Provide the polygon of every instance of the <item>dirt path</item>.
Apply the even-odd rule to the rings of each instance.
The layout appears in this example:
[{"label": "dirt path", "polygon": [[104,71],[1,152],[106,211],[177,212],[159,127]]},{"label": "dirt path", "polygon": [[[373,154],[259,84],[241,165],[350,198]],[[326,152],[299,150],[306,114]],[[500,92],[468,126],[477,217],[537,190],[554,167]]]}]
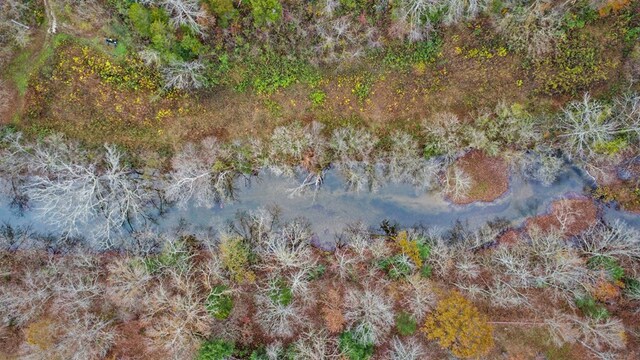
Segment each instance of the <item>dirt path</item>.
[{"label": "dirt path", "polygon": [[16,89],[10,86],[8,81],[4,81],[0,80],[0,124],[5,124],[9,123],[14,112],[20,105],[18,99],[18,93]]},{"label": "dirt path", "polygon": [[[7,124],[12,122],[16,114],[22,114],[25,105],[24,96],[21,96],[10,74],[1,75],[5,78],[0,77],[0,96],[4,97],[0,101],[0,105],[5,105],[0,107],[0,124]],[[43,28],[35,27],[31,27],[31,42],[24,48],[15,53],[14,57],[19,56],[21,52],[26,52],[30,53],[29,57],[26,61],[32,63],[37,59],[40,54],[47,45],[50,34],[55,34],[57,31],[57,20],[50,6],[50,0],[44,0],[45,10],[49,23],[49,27],[45,33]]]},{"label": "dirt path", "polygon": [[55,34],[57,30],[57,20],[55,16],[55,14],[50,5],[50,3],[48,0],[44,0],[45,10],[49,25],[49,27],[47,30],[47,34]]}]

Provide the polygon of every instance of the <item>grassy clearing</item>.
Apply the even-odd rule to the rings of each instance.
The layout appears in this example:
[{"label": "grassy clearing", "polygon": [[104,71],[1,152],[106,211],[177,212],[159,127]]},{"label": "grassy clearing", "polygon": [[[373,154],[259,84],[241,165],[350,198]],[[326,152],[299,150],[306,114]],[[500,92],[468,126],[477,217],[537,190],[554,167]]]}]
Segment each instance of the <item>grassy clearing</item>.
[{"label": "grassy clearing", "polygon": [[65,34],[57,34],[49,41],[45,41],[41,49],[28,48],[21,52],[8,66],[7,71],[19,92],[20,96],[25,96],[28,89],[30,80],[50,59],[54,53],[56,48],[69,36]]},{"label": "grassy clearing", "polygon": [[157,75],[145,67],[140,61],[130,57],[119,59],[110,55],[112,49],[97,47],[90,41],[83,41],[67,37],[61,38],[45,66],[40,67],[39,72],[31,84],[31,91],[27,99],[27,109],[20,123],[27,128],[27,133],[38,134],[45,128],[63,132],[86,141],[91,144],[99,144],[112,139],[119,143],[135,147],[147,144],[156,144],[156,138],[163,133],[158,125],[176,111],[182,111],[175,100],[179,96],[173,92],[161,93]]},{"label": "grassy clearing", "polygon": [[[274,53],[265,53],[241,64],[218,56],[220,81],[215,89],[188,93],[177,91],[166,93],[159,88],[124,95],[114,82],[103,77],[71,78],[47,78],[50,72],[38,70],[44,65],[56,67],[55,61],[72,58],[74,54],[65,47],[49,46],[34,63],[16,62],[23,69],[13,72],[22,94],[31,92],[30,113],[23,116],[22,126],[61,131],[94,144],[109,141],[140,148],[160,148],[187,141],[194,141],[213,134],[226,138],[267,137],[276,126],[297,121],[321,121],[329,129],[356,124],[367,127],[383,137],[399,128],[414,134],[419,131],[417,124],[439,112],[446,111],[458,114],[465,122],[473,119],[479,109],[492,108],[501,100],[526,104],[533,111],[542,112],[555,109],[570,97],[551,99],[543,90],[562,75],[563,62],[551,63],[528,70],[522,54],[512,51],[484,22],[480,21],[448,29],[432,40],[415,44],[390,46],[382,52],[370,52],[365,62],[382,66],[351,66],[337,72],[328,68],[314,68],[304,61],[285,57]],[[85,47],[116,64],[141,62],[132,50],[135,42],[126,26],[116,20],[107,31],[120,42],[117,48],[106,45],[102,38],[93,37],[89,39],[62,35],[54,38]],[[605,49],[597,47],[587,50],[599,56],[605,51],[610,58],[618,58],[622,48],[619,42],[614,42]],[[617,65],[606,72],[608,78],[614,78],[623,69]],[[30,87],[27,74],[39,73],[40,81]],[[572,79],[591,85],[591,80],[572,73]],[[580,30],[588,33],[605,25],[595,24]],[[607,85],[595,89],[596,94],[608,91]],[[599,42],[585,42],[581,47],[590,46]],[[93,94],[82,98],[73,98],[83,94]],[[95,94],[104,100],[96,103]],[[152,73],[156,70],[150,68],[142,71]]]}]

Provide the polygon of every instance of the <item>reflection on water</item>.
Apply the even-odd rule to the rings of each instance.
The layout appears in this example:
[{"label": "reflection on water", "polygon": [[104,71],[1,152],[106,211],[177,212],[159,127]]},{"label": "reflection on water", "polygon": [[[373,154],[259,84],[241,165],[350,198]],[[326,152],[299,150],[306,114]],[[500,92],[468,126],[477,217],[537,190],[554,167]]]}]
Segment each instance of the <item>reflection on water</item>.
[{"label": "reflection on water", "polygon": [[[261,176],[260,181],[242,189],[237,203],[212,210],[192,208],[185,210],[172,210],[165,219],[170,222],[182,217],[196,224],[210,224],[213,219],[230,219],[238,210],[250,210],[275,205],[281,208],[285,217],[303,216],[309,219],[317,235],[331,238],[348,224],[358,221],[371,225],[377,225],[384,219],[391,219],[404,226],[423,225],[447,228],[460,219],[473,227],[479,226],[497,217],[510,220],[514,226],[518,226],[528,217],[544,212],[551,202],[561,197],[582,194],[590,184],[578,169],[572,167],[567,169],[552,186],[546,187],[536,182],[527,181],[517,176],[512,176],[509,192],[495,202],[489,203],[477,203],[461,206],[451,204],[445,200],[440,192],[420,192],[410,185],[402,184],[389,184],[374,192],[362,192],[358,193],[346,191],[339,175],[332,171],[328,172],[323,186],[317,193],[294,197],[287,197],[287,190],[296,186],[295,181],[268,175]],[[640,227],[640,217],[628,214],[624,219]]]},{"label": "reflection on water", "polygon": [[[445,228],[460,220],[474,228],[498,217],[511,221],[514,226],[518,226],[528,217],[544,212],[552,201],[561,197],[582,194],[590,184],[577,168],[569,167],[552,186],[545,187],[536,182],[528,181],[512,175],[509,192],[493,203],[476,203],[462,206],[454,205],[446,201],[440,192],[420,192],[410,185],[402,184],[389,184],[374,192],[348,192],[336,171],[328,171],[323,186],[317,192],[289,198],[287,190],[297,185],[294,180],[264,174],[247,186],[243,179],[239,184],[240,193],[238,202],[210,209],[191,207],[184,209],[173,208],[156,220],[158,231],[174,228],[184,219],[195,228],[220,228],[238,212],[276,206],[280,208],[284,218],[305,217],[311,222],[314,231],[323,242],[335,240],[335,235],[347,225],[358,221],[368,225],[378,225],[384,218],[396,221],[402,226],[422,225]],[[53,230],[34,215],[34,211],[28,211],[21,217],[13,214],[6,203],[0,206],[0,219],[15,226],[31,226],[35,232],[49,233]],[[620,218],[634,226],[640,227],[640,216],[609,209],[605,211],[605,219]]]}]

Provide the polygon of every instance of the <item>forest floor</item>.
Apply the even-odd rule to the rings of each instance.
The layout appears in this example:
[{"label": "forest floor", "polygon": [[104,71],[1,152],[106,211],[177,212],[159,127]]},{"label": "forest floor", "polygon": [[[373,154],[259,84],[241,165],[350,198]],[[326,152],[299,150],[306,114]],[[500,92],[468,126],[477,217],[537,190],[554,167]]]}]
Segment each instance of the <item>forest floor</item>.
[{"label": "forest floor", "polygon": [[[58,35],[44,36],[45,28],[39,29],[36,39],[25,53],[31,55],[18,57],[5,76],[16,73],[13,69],[20,67],[20,79],[9,81],[14,98],[13,113],[3,115],[3,122],[10,122],[29,133],[39,134],[43,131],[61,131],[91,144],[114,142],[133,148],[157,149],[213,135],[227,139],[267,137],[275,127],[293,122],[321,121],[330,129],[348,124],[365,126],[383,135],[399,128],[414,133],[437,112],[453,112],[466,122],[483,111],[493,109],[498,102],[518,103],[541,112],[558,110],[564,103],[582,94],[558,95],[544,89],[547,81],[557,75],[557,67],[543,65],[532,67],[519,55],[508,51],[505,45],[492,33],[488,24],[479,21],[446,29],[442,36],[442,44],[432,63],[420,63],[401,68],[385,65],[368,58],[362,65],[343,70],[322,69],[319,80],[313,85],[299,83],[268,94],[259,94],[250,90],[238,91],[228,87],[191,93],[165,91],[158,83],[145,89],[123,86],[119,73],[109,74],[110,69],[89,69],[86,61],[79,63],[73,61],[83,49],[91,56],[121,67],[125,73],[139,69],[139,65],[130,55],[103,42],[115,30],[104,24],[102,30],[87,32],[73,27],[74,21],[62,19],[58,20]],[[599,50],[606,58],[599,70],[602,79],[589,84],[589,90],[595,96],[604,95],[616,87],[623,74],[621,41],[603,41]],[[613,25],[604,20],[585,30],[594,33],[607,33]]]}]

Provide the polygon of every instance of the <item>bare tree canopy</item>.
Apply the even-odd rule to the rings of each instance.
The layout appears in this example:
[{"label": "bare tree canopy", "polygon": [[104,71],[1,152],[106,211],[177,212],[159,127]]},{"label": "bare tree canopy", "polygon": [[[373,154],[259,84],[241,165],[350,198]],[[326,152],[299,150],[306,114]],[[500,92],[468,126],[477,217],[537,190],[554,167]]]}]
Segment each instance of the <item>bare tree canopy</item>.
[{"label": "bare tree canopy", "polygon": [[28,197],[44,220],[69,236],[87,235],[80,233],[88,224],[92,224],[91,228],[95,238],[107,241],[113,236],[119,233],[126,222],[144,217],[144,208],[148,195],[145,191],[142,179],[124,164],[124,153],[112,145],[104,145],[104,151],[93,156],[74,142],[70,142],[59,135],[52,135],[33,145],[24,145],[18,133],[11,141],[7,159],[12,162],[14,170],[26,171],[26,178],[23,186]]}]

